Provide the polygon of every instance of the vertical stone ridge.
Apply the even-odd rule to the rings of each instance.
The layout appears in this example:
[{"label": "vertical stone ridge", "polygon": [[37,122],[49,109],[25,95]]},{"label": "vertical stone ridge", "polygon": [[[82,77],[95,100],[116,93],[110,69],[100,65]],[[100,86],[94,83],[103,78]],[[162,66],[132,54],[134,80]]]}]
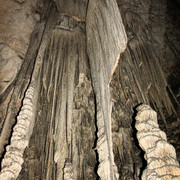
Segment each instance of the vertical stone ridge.
[{"label": "vertical stone ridge", "polygon": [[[33,130],[36,112],[36,107],[38,98],[39,86],[39,74],[41,67],[45,50],[47,42],[47,34],[46,36],[42,35],[41,44],[38,52],[34,69],[29,86],[26,91],[25,96],[23,100],[23,105],[18,116],[17,117],[17,122],[13,129],[13,132],[11,138],[10,143],[11,144],[6,147],[6,152],[1,164],[1,168],[0,177],[1,180],[6,180],[17,179],[22,167],[21,167],[24,161],[23,158],[23,154],[25,150],[29,143],[30,138]],[[45,27],[43,22],[39,25],[41,26]],[[44,31],[43,34],[45,34]]]},{"label": "vertical stone ridge", "polygon": [[23,101],[23,105],[21,110],[17,118],[17,122],[14,128],[13,129],[10,145],[8,145],[6,149],[6,153],[2,161],[2,169],[0,173],[0,178],[1,180],[5,180],[16,179],[18,176],[21,170],[22,163],[24,162],[23,157],[23,153],[25,149],[28,145],[31,134],[31,126],[33,126],[34,116],[34,106],[33,102],[34,100],[34,96],[35,84],[31,83],[26,93],[25,98]]},{"label": "vertical stone ridge", "polygon": [[7,146],[5,154],[3,160],[2,158],[0,177],[1,180],[6,180],[17,179],[22,167],[21,167],[24,161],[23,158],[23,154],[25,150],[29,143],[29,141],[33,131],[36,114],[37,105],[40,86],[40,73],[42,68],[42,64],[44,59],[44,56],[48,42],[49,42],[49,35],[52,30],[54,23],[53,19],[55,18],[56,14],[53,7],[52,8],[51,6],[49,11],[47,11],[48,17],[47,19],[36,25],[41,28],[42,32],[42,34],[39,41],[38,51],[36,56],[34,57],[36,58],[34,67],[33,72],[31,76],[31,79],[23,100],[23,105],[17,117],[17,122],[14,127],[12,135],[10,141],[10,145]]},{"label": "vertical stone ridge", "polygon": [[117,168],[114,162],[113,147],[112,142],[111,119],[112,104],[111,99],[109,83],[116,67],[117,66],[120,55],[124,50],[126,46],[127,40],[126,34],[124,28],[119,10],[117,4],[115,0],[107,0],[103,1],[99,0],[89,0],[86,21],[87,45],[87,51],[89,58],[94,92],[95,92],[97,103],[97,125],[98,131],[97,150],[99,157],[99,161],[98,174],[100,178],[106,180],[110,180],[119,179],[119,176]]},{"label": "vertical stone ridge", "polygon": [[[46,97],[49,96],[47,109],[42,110],[45,112],[48,111],[52,113],[51,119],[53,138],[53,144],[51,152],[47,150],[46,156],[49,156],[49,168],[52,169],[52,163],[56,165],[56,179],[84,179],[84,177],[91,179],[95,177],[94,169],[95,154],[92,148],[94,144],[94,135],[95,127],[93,122],[94,120],[94,100],[93,96],[86,48],[85,27],[85,23],[76,21],[72,17],[60,14],[56,20],[56,24],[52,32],[52,36],[50,40],[47,52],[47,59],[44,63],[43,70],[43,79],[45,87],[42,97]],[[52,177],[52,171],[50,169],[47,177]],[[43,166],[46,167],[46,161]],[[52,157],[54,161],[52,161]]]},{"label": "vertical stone ridge", "polygon": [[155,179],[159,180],[174,179],[180,179],[180,169],[179,164],[176,158],[176,154],[175,150],[173,146],[167,142],[166,134],[162,131],[159,128],[159,126],[157,122],[157,113],[149,106],[144,104],[139,106],[138,106],[137,110],[138,112],[136,116],[136,122],[135,126],[138,131],[137,134],[137,138],[139,142],[140,147],[145,151],[145,158],[147,162],[147,166],[142,175],[142,180],[146,180]]}]

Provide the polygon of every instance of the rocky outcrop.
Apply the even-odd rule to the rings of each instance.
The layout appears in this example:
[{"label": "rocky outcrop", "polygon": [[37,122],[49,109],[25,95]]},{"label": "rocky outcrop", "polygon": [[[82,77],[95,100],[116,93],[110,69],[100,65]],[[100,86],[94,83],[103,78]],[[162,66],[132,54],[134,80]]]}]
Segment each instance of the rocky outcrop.
[{"label": "rocky outcrop", "polygon": [[[2,0],[0,3],[0,25],[1,23],[0,30],[1,34],[0,35],[0,55],[2,63],[0,69],[0,94],[2,94],[6,89],[9,84],[13,81],[17,74],[20,68],[28,48],[30,40],[30,37],[35,25],[40,18],[40,15],[37,13],[36,8],[37,0],[34,0],[30,2],[28,1],[20,1]],[[6,76],[2,75],[6,73]],[[7,71],[7,67],[8,65],[8,69]]]},{"label": "rocky outcrop", "polygon": [[21,2],[17,0],[2,0],[0,3],[0,24],[1,22],[0,31],[1,32],[0,39],[0,44],[4,44],[11,48],[12,50],[16,52],[17,55],[23,59],[24,59],[27,50],[29,45],[30,39],[31,34],[34,29],[35,24],[40,20],[40,14],[39,14],[41,7],[40,9],[40,5],[39,0],[35,0],[29,1],[24,0]]},{"label": "rocky outcrop", "polygon": [[173,146],[167,142],[166,135],[164,132],[159,129],[159,126],[157,120],[157,114],[150,106],[146,105],[142,105],[138,106],[137,110],[138,112],[136,116],[136,124],[135,126],[138,131],[137,134],[137,138],[139,142],[140,147],[145,151],[145,158],[147,162],[147,166],[145,170],[143,171],[142,180],[161,179],[161,180],[172,179],[180,179],[180,167],[178,162],[176,158],[176,154],[175,150]]}]

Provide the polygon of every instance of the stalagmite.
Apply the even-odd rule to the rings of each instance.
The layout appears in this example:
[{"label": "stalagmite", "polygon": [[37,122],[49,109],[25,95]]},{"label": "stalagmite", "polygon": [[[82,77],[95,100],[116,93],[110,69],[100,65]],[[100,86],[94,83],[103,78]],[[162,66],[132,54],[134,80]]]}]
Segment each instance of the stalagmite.
[{"label": "stalagmite", "polygon": [[[32,134],[37,112],[37,104],[39,88],[39,73],[42,65],[43,59],[44,54],[48,38],[47,34],[49,30],[49,28],[47,28],[45,32],[42,37],[41,45],[38,52],[34,69],[29,86],[26,91],[25,96],[23,100],[23,105],[17,117],[17,121],[13,129],[13,132],[11,138],[10,143],[6,148],[6,152],[3,159],[2,158],[1,166],[0,179],[2,180],[6,180],[17,179],[22,167],[21,167],[24,161],[23,156],[26,147],[28,146],[30,138]],[[40,25],[44,30],[44,23],[39,23],[39,27]],[[48,25],[48,26],[51,24],[50,20]]]},{"label": "stalagmite", "polygon": [[6,152],[1,164],[0,180],[4,180],[17,179],[18,176],[21,170],[21,167],[24,161],[23,158],[23,154],[26,147],[28,146],[31,135],[33,130],[36,112],[36,108],[38,91],[38,81],[39,69],[42,62],[41,63],[41,57],[39,57],[40,59],[37,63],[33,74],[32,80],[26,92],[25,97],[23,101],[23,105],[19,114],[17,117],[17,122],[14,128],[13,127],[13,131],[10,143],[11,144],[6,147]]},{"label": "stalagmite", "polygon": [[139,142],[140,147],[145,151],[145,158],[147,162],[147,166],[145,170],[143,171],[142,180],[149,180],[154,179],[158,180],[176,179],[180,179],[180,167],[178,162],[176,158],[176,154],[175,150],[173,146],[167,142],[166,134],[162,131],[159,128],[159,126],[157,122],[157,114],[150,106],[146,105],[142,104],[144,105],[140,105],[137,109],[138,112],[136,118],[136,124],[135,126],[138,131],[137,134],[137,138]]},{"label": "stalagmite", "polygon": [[32,83],[27,90],[25,98],[23,102],[23,106],[17,118],[17,123],[14,127],[10,145],[8,145],[6,149],[6,153],[3,160],[2,161],[2,165],[1,163],[2,169],[0,174],[0,178],[1,180],[5,180],[16,179],[17,178],[21,170],[22,163],[24,162],[23,157],[23,153],[25,149],[28,145],[29,139],[31,135],[32,131],[31,127],[33,127],[34,119],[34,103],[33,105],[34,99],[34,95],[35,85],[36,84]]}]

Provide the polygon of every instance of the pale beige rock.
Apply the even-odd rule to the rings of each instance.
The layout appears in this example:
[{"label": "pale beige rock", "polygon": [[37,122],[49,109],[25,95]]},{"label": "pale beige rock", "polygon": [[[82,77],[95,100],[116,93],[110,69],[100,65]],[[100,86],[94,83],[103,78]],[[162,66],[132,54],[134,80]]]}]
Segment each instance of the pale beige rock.
[{"label": "pale beige rock", "polygon": [[65,163],[64,172],[64,180],[73,180],[74,179],[73,176],[72,164],[68,162]]},{"label": "pale beige rock", "polygon": [[1,22],[0,30],[1,34],[0,35],[0,43],[4,43],[6,44],[19,55],[24,58],[27,49],[30,41],[30,36],[34,28],[35,23],[39,20],[39,18],[35,12],[33,12],[35,8],[35,5],[37,1],[27,1],[21,4],[11,0],[1,0],[0,3],[0,24]]},{"label": "pale beige rock", "polygon": [[137,136],[139,140],[140,140],[145,137],[150,136],[150,137],[154,136],[155,137],[159,137],[165,140],[167,140],[166,135],[165,133],[156,129],[153,129],[152,127],[151,131],[140,131],[140,133],[137,133]]},{"label": "pale beige rock", "polygon": [[171,157],[175,159],[176,159],[176,153],[174,147],[165,141],[161,140],[159,140],[156,145],[157,146],[153,147],[153,150],[149,150],[149,152],[147,149],[147,153],[148,152],[146,156],[148,157],[146,158],[160,158],[162,159],[168,157],[168,158]]},{"label": "pale beige rock", "polygon": [[0,59],[0,94],[2,94],[7,88],[10,84],[15,78],[20,68],[24,58],[30,42],[30,37],[35,25],[40,18],[39,14],[37,14],[35,10],[36,8],[36,4],[38,0],[29,1],[21,0],[15,0],[17,1],[9,0],[1,0],[0,3]]},{"label": "pale beige rock", "polygon": [[1,166],[0,179],[9,180],[13,179],[17,179],[22,167],[22,163],[24,162],[23,158],[23,154],[26,147],[28,146],[34,125],[36,109],[38,91],[39,85],[38,80],[39,70],[42,64],[42,62],[43,56],[41,56],[42,50],[44,53],[45,49],[45,45],[47,42],[47,38],[44,38],[44,41],[43,41],[39,51],[34,69],[31,80],[30,84],[25,94],[24,100],[23,101],[23,105],[17,118],[17,122],[13,129],[13,133],[10,141],[10,145],[7,146],[5,155],[2,161]]},{"label": "pale beige rock", "polygon": [[22,61],[18,56],[15,51],[10,48],[9,46],[5,45],[0,45],[0,94],[3,93],[8,86],[14,79],[16,75],[20,68]]},{"label": "pale beige rock", "polygon": [[142,175],[142,180],[158,180],[156,179],[162,180],[162,179],[166,180],[176,178],[180,178],[180,169],[179,164],[176,158],[176,153],[174,147],[167,142],[166,134],[163,132],[158,128],[157,119],[157,115],[155,111],[151,109],[152,108],[147,105],[140,105],[137,109],[138,112],[136,118],[136,123],[135,127],[136,127],[138,131],[137,134],[137,138],[139,142],[140,147],[145,151],[145,158],[147,162],[147,166]]},{"label": "pale beige rock", "polygon": [[116,68],[121,54],[126,48],[127,38],[122,21],[121,16],[119,12],[117,2],[114,0],[107,0],[103,1],[99,0],[90,0],[89,2],[86,19],[87,50],[89,58],[92,79],[94,91],[96,95],[97,109],[97,130],[98,128],[97,150],[99,158],[98,161],[99,162],[98,173],[101,179],[112,180],[119,179],[118,169],[114,161],[113,146],[112,137],[111,118],[112,104],[109,84],[112,78],[114,72]]},{"label": "pale beige rock", "polygon": [[[137,130],[141,131],[145,129],[149,130],[150,131],[154,130],[155,131],[159,130],[157,123],[154,123],[153,121],[149,122],[146,121],[146,123],[141,122],[143,123],[136,123],[135,127],[136,127]],[[153,126],[152,122],[153,123],[155,124]]]}]

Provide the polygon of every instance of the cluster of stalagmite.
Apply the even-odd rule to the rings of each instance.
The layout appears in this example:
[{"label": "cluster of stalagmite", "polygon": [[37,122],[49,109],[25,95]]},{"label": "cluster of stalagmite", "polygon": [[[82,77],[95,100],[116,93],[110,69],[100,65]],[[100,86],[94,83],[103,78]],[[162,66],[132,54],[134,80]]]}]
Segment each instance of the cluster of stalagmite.
[{"label": "cluster of stalagmite", "polygon": [[35,85],[31,84],[26,93],[26,94],[25,98],[23,102],[23,106],[17,118],[17,123],[13,129],[13,132],[10,145],[8,145],[6,149],[6,153],[3,160],[2,161],[1,167],[2,169],[0,173],[0,178],[1,180],[5,180],[16,179],[21,171],[21,167],[24,161],[23,158],[23,154],[25,149],[28,145],[29,139],[32,132],[32,128],[31,130],[32,125],[33,111],[33,106],[34,90],[34,86]]},{"label": "cluster of stalagmite", "polygon": [[157,122],[157,114],[150,106],[146,105],[142,104],[144,105],[140,105],[137,109],[138,112],[136,118],[136,124],[135,126],[138,131],[137,134],[137,138],[139,142],[140,147],[145,151],[145,158],[147,162],[147,166],[142,175],[142,180],[149,180],[153,179],[160,180],[172,179],[175,180],[180,179],[180,169],[179,164],[176,158],[176,154],[175,150],[173,146],[167,142],[166,134],[162,131],[159,128],[159,126]]}]

